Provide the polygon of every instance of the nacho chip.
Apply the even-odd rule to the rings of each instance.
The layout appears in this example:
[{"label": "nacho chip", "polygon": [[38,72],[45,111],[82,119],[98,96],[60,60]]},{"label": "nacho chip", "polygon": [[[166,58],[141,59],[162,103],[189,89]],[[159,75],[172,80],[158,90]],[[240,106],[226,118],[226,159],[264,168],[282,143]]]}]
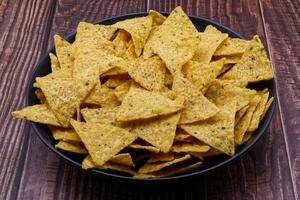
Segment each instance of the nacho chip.
[{"label": "nacho chip", "polygon": [[200,38],[200,42],[198,42],[197,49],[194,56],[192,60],[202,63],[207,64],[209,64],[212,58],[212,57],[216,50],[220,45],[228,36],[228,34],[220,32],[220,31],[211,25],[208,25],[205,30],[204,32],[200,32],[199,34]]},{"label": "nacho chip", "polygon": [[76,153],[82,154],[86,154],[88,153],[84,146],[80,143],[72,143],[63,141],[59,141],[55,146],[55,148],[71,152]]},{"label": "nacho chip", "polygon": [[252,137],[253,132],[246,132],[244,135],[243,139],[241,143],[242,144],[247,143],[249,140],[250,142],[250,140]]},{"label": "nacho chip", "polygon": [[175,140],[181,142],[189,142],[194,141],[195,138],[189,134],[185,131],[179,128],[176,130]]},{"label": "nacho chip", "polygon": [[179,153],[186,152],[184,153],[193,152],[199,152],[204,153],[202,152],[207,152],[210,148],[209,146],[199,141],[195,141],[193,142],[176,142],[172,147],[172,152]]},{"label": "nacho chip", "polygon": [[187,154],[183,156],[176,156],[175,159],[170,161],[157,163],[150,163],[146,162],[146,164],[141,167],[138,171],[138,173],[150,173],[155,172],[172,165],[185,161],[191,158],[191,156]]},{"label": "nacho chip", "polygon": [[172,145],[174,140],[177,125],[180,117],[180,113],[175,113],[177,114],[173,114],[165,116],[161,116],[157,118],[140,121],[133,122],[133,126],[131,130],[130,131],[135,134],[142,139],[151,144],[162,151],[162,152],[166,152],[170,151]]},{"label": "nacho chip", "polygon": [[39,84],[44,94],[49,105],[56,117],[63,126],[67,127],[71,118],[76,111],[77,108],[81,103],[90,91],[94,86],[90,83],[85,81],[73,79],[68,79],[52,78],[45,77],[41,78],[36,78],[37,83]]},{"label": "nacho chip", "polygon": [[246,105],[246,106],[242,108],[236,113],[235,120],[235,126],[245,114],[249,108],[250,106],[251,105]]},{"label": "nacho chip", "polygon": [[36,89],[35,92],[35,94],[39,100],[42,104],[46,103],[46,98],[43,93],[41,89]]},{"label": "nacho chip", "polygon": [[71,50],[71,45],[70,43],[66,41],[58,35],[54,35],[54,39],[55,49],[58,61],[59,61],[60,68],[64,69],[69,68],[67,69],[72,69],[73,67],[74,62],[73,61],[74,58],[73,58]]},{"label": "nacho chip", "polygon": [[262,98],[258,95],[254,95],[256,96],[251,100],[249,104],[250,106],[246,113],[239,121],[240,122],[236,124],[234,131],[235,139],[235,143],[237,144],[241,144],[245,133],[250,125],[251,121],[254,111],[261,99]]},{"label": "nacho chip", "polygon": [[171,90],[167,87],[163,87],[160,92],[160,94],[161,94],[166,97],[172,100],[175,100],[178,96],[175,92]]},{"label": "nacho chip", "polygon": [[109,161],[111,163],[113,163],[125,166],[134,167],[134,165],[131,155],[128,153],[121,153],[119,154],[118,154],[112,157]]},{"label": "nacho chip", "polygon": [[208,151],[203,153],[202,152],[202,156],[205,158],[206,157],[214,156],[222,154],[222,152],[216,149],[212,148]]},{"label": "nacho chip", "polygon": [[154,92],[150,92],[143,89],[132,87],[127,94],[124,99],[117,114],[117,120],[122,121],[129,121],[139,119],[145,119],[153,117],[160,115],[164,115],[174,113],[181,109],[182,109],[182,104],[171,100],[165,97],[158,93]]},{"label": "nacho chip", "polygon": [[109,88],[115,88],[119,86],[131,78],[126,74],[122,75],[116,75],[109,78],[104,84],[105,85]]},{"label": "nacho chip", "polygon": [[122,102],[124,98],[128,92],[131,86],[132,82],[132,80],[129,80],[125,82],[119,86],[115,88],[114,93],[114,94],[118,100],[118,101]]},{"label": "nacho chip", "polygon": [[159,151],[161,150],[151,145],[146,143],[143,144],[136,142],[133,143],[128,146],[128,147],[132,149],[141,150],[146,150],[152,152],[157,153],[161,152]]},{"label": "nacho chip", "polygon": [[196,44],[199,40],[198,36],[198,32],[189,18],[184,12],[181,7],[177,6],[171,13],[162,25],[158,26],[146,43],[145,48],[146,57],[154,53],[159,55],[166,64],[171,73],[174,74],[180,71],[183,64],[192,58],[196,50]]},{"label": "nacho chip", "polygon": [[236,101],[234,100],[220,107],[220,111],[214,116],[204,121],[192,124],[186,125],[181,125],[180,127],[190,134],[212,147],[213,147],[229,155],[233,155],[235,150],[234,139],[234,124],[236,108]]},{"label": "nacho chip", "polygon": [[256,107],[253,113],[253,115],[249,126],[247,130],[248,132],[252,132],[256,130],[258,128],[262,114],[263,114],[265,107],[269,97],[269,92],[259,92],[260,97],[261,95],[261,99],[260,101]]},{"label": "nacho chip", "polygon": [[136,63],[137,66],[131,71],[130,70],[129,74],[132,78],[133,79],[143,87],[148,90],[153,91],[158,91],[164,86],[166,69],[164,64],[160,58],[156,56],[157,57],[152,57],[148,59],[144,60],[145,59],[139,59]]},{"label": "nacho chip", "polygon": [[176,92],[176,93],[185,97],[184,107],[182,111],[181,116],[179,123],[182,124],[191,123],[202,120],[206,119],[215,115],[218,111],[218,109],[214,104],[204,97],[202,93],[198,91],[192,83],[191,83],[186,79],[179,75],[175,75],[172,90]]},{"label": "nacho chip", "polygon": [[51,132],[54,139],[56,140],[60,140],[66,142],[82,142],[80,138],[77,133],[76,133],[74,129],[68,128],[64,128],[53,126],[48,126]]},{"label": "nacho chip", "polygon": [[174,160],[174,154],[171,152],[167,153],[160,153],[151,155],[149,159],[146,161],[149,163],[161,162],[165,162],[169,161]]},{"label": "nacho chip", "polygon": [[124,70],[118,67],[113,67],[113,68],[107,71],[102,74],[101,73],[101,77],[104,77],[118,75],[122,75],[127,74],[127,71]]},{"label": "nacho chip", "polygon": [[266,113],[272,104],[274,100],[274,97],[271,97],[266,104],[263,114],[261,115],[260,119],[261,121],[264,117]]},{"label": "nacho chip", "polygon": [[71,124],[83,142],[96,165],[101,166],[124,148],[134,141],[136,138],[135,134],[129,132],[124,129],[113,126],[106,124],[93,123],[89,122],[86,123],[74,121],[76,120],[71,120]]},{"label": "nacho chip", "polygon": [[50,60],[51,64],[51,68],[52,72],[60,70],[60,67],[58,59],[53,53],[49,53]]},{"label": "nacho chip", "polygon": [[129,47],[129,42],[131,38],[131,35],[127,32],[123,30],[119,30],[114,40],[113,39],[114,48],[115,46],[116,55],[122,57],[120,56],[124,56],[125,52],[126,52],[128,47]]},{"label": "nacho chip", "polygon": [[165,83],[163,83],[167,86],[169,86],[173,84],[173,77],[169,71],[167,70],[166,69],[165,78]]},{"label": "nacho chip", "polygon": [[149,10],[149,15],[152,19],[152,26],[155,27],[159,26],[159,25],[163,24],[163,23],[165,20],[167,18],[158,12],[153,10]]},{"label": "nacho chip", "polygon": [[57,126],[62,126],[59,122],[57,118],[55,116],[53,112],[49,109],[47,105],[43,104],[36,104],[38,105],[29,106],[17,111],[15,111],[11,113],[13,117],[21,119],[25,119],[31,121],[39,123],[52,125]]},{"label": "nacho chip", "polygon": [[223,42],[217,49],[214,54],[216,56],[225,56],[238,55],[242,55],[245,51],[249,42],[249,41],[243,39],[237,38],[230,38],[230,37],[223,41]]},{"label": "nacho chip", "polygon": [[152,27],[152,18],[148,16],[144,17],[141,17],[129,19],[122,21],[116,23],[111,26],[115,27],[119,29],[122,29],[126,31],[131,35],[135,48],[136,55],[138,56],[140,55],[148,37]]},{"label": "nacho chip", "polygon": [[84,103],[97,105],[101,105],[101,107],[114,107],[120,105],[120,104],[115,95],[114,94],[114,90],[111,89],[104,85],[100,86],[100,84],[97,84],[87,97],[85,98]]},{"label": "nacho chip", "polygon": [[249,82],[256,82],[264,80],[269,80],[273,78],[273,76],[271,64],[268,58],[261,42],[258,36],[257,35],[253,37],[253,38],[249,43],[246,50],[241,59],[237,64],[222,76],[222,79],[238,79],[245,80]]}]

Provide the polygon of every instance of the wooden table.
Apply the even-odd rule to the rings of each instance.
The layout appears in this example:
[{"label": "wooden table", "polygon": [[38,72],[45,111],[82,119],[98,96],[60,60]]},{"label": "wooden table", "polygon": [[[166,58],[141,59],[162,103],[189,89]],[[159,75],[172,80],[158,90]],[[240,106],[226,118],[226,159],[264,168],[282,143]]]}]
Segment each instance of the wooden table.
[{"label": "wooden table", "polygon": [[[284,199],[291,200],[299,198],[300,186],[300,53],[300,3],[295,0],[183,0],[97,0],[91,1],[79,0],[75,1],[69,0],[54,1],[46,0],[0,0],[0,112],[0,199],[108,199],[112,200],[131,199],[263,199]],[[272,122],[265,137],[246,155],[232,163],[227,167],[202,177],[194,183],[187,183],[180,187],[176,186],[155,188],[138,188],[134,186],[111,183],[87,174],[81,170],[66,164],[46,148],[36,136],[31,129],[28,122],[12,119],[10,112],[25,106],[25,91],[28,79],[33,68],[40,58],[54,42],[52,38],[55,33],[65,36],[74,31],[79,21],[87,21],[92,22],[96,20],[128,13],[143,12],[153,9],[160,11],[170,11],[177,5],[181,5],[189,15],[201,16],[216,20],[249,38],[258,33],[264,41],[272,62],[276,78],[278,94],[278,106]]]}]

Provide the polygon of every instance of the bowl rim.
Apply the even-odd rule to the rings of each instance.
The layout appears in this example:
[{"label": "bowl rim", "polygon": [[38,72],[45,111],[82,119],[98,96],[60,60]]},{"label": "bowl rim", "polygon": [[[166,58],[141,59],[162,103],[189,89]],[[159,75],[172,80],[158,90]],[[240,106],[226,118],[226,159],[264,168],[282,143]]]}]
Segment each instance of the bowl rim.
[{"label": "bowl rim", "polygon": [[[193,179],[202,175],[212,172],[225,166],[243,155],[251,149],[262,137],[265,133],[272,119],[275,109],[277,103],[277,99],[276,82],[274,78],[272,80],[273,88],[272,95],[274,98],[273,102],[265,116],[264,123],[260,124],[261,128],[260,132],[255,133],[255,136],[245,147],[235,154],[227,159],[217,164],[201,170],[188,173],[184,174],[176,175],[168,177],[154,178],[138,178],[127,176],[120,175],[111,173],[97,169],[93,169],[85,170],[87,172],[94,175],[101,176],[104,178],[111,178],[117,181],[123,181],[139,183],[164,183],[172,181],[181,181],[189,179]],[[29,122],[35,133],[38,137],[49,149],[63,160],[70,164],[79,168],[82,170],[81,165],[76,161],[75,161],[57,149],[51,144],[43,136],[38,129],[37,123],[33,122]],[[44,60],[48,58],[48,54],[54,50],[54,46],[47,50],[45,54],[42,55],[32,71],[27,83],[26,96],[26,106],[30,106],[30,92],[32,88],[32,84],[30,84],[34,82],[36,72],[39,68]],[[188,15],[190,19],[204,21],[209,24],[219,27],[229,32],[231,32],[239,38],[245,39],[243,36],[229,28],[213,20],[204,17],[200,17],[192,15]],[[129,19],[129,18],[145,16],[149,12],[139,12],[135,13],[132,13],[101,19],[92,24],[99,24],[104,23],[108,21],[121,19],[124,18]],[[66,40],[70,40],[71,38],[75,36],[76,32],[73,32],[65,37]],[[161,12],[162,14],[167,16],[171,12]]]}]

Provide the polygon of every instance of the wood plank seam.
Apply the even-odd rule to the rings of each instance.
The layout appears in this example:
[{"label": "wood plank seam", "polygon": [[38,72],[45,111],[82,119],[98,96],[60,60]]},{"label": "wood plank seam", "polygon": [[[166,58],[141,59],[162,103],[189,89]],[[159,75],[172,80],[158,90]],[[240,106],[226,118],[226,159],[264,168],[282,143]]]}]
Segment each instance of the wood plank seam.
[{"label": "wood plank seam", "polygon": [[[284,141],[285,143],[286,154],[288,159],[289,173],[292,181],[293,189],[292,187],[293,194],[295,199],[298,199],[298,196],[296,192],[297,190],[296,185],[292,172],[291,163],[291,159],[289,153],[289,148],[286,136],[287,133],[285,128],[283,120],[281,103],[280,98],[278,94],[278,88],[277,84],[278,82],[276,77],[275,70],[274,66],[272,65],[272,69],[274,74],[275,85],[277,93],[276,92],[276,97],[278,104],[279,113],[281,126],[282,128]],[[269,37],[265,27],[265,20],[264,13],[261,0],[258,0],[259,4],[259,6],[263,22],[263,29],[266,39],[266,41],[267,47],[269,51],[269,55],[271,62],[272,63],[273,63],[274,60],[272,55],[273,52],[268,40]]]}]

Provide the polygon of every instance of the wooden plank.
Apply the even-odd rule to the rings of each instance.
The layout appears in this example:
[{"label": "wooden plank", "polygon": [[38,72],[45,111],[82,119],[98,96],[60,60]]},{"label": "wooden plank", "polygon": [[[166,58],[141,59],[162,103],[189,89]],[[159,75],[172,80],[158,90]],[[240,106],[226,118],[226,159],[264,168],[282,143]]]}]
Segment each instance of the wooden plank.
[{"label": "wooden plank", "polygon": [[[283,136],[283,132],[280,121],[281,119],[278,110],[275,115],[272,123],[265,137],[247,154],[227,167],[214,173],[207,175],[197,183],[196,189],[191,191],[186,191],[186,195],[194,198],[199,197],[206,199],[295,199],[292,187],[292,180],[290,174],[286,149]],[[214,19],[222,24],[227,26],[240,33],[247,38],[251,38],[255,34],[259,34],[261,38],[265,41],[263,22],[260,12],[260,6],[258,1],[203,1],[195,1],[197,0],[183,1],[170,0],[166,1],[149,1],[149,9],[169,12],[180,4],[188,14]],[[271,16],[270,12],[267,16]],[[281,37],[279,34],[277,37]]]},{"label": "wooden plank", "polygon": [[[110,183],[105,182],[85,173],[81,170],[66,164],[45,147],[32,131],[30,135],[28,147],[26,151],[26,160],[24,164],[24,170],[21,178],[21,182],[18,197],[24,199],[112,199],[120,199],[121,195],[134,198],[133,190],[129,190],[128,187],[123,189],[119,187],[115,187]],[[86,21],[93,22],[96,20],[123,14],[137,12],[146,12],[146,1],[140,1],[137,4],[135,0],[125,1],[126,0],[118,1],[105,0],[97,1],[86,1],[82,0],[75,3],[72,1],[58,1],[56,4],[55,13],[51,30],[50,37],[44,40],[48,42],[48,48],[53,43],[52,36],[56,33],[65,36],[75,31],[77,24],[81,21]]]},{"label": "wooden plank", "polygon": [[300,113],[300,71],[299,67],[300,59],[299,53],[300,49],[299,45],[300,39],[300,21],[299,14],[300,6],[298,1],[280,1],[276,0],[272,1],[268,0],[266,1],[260,1],[262,10],[263,17],[265,24],[265,29],[272,63],[275,70],[277,84],[279,104],[279,108],[281,112],[282,121],[286,145],[288,150],[289,160],[289,166],[291,170],[294,189],[297,198],[299,198],[300,186],[300,151],[299,153],[300,145],[300,123],[299,119]]},{"label": "wooden plank", "polygon": [[33,67],[36,63],[43,49],[44,43],[44,38],[48,36],[51,23],[53,1],[27,0],[17,2],[4,0],[0,2],[0,68],[0,92],[1,96],[0,101],[0,152],[0,199],[16,199],[16,196],[20,180],[20,174],[23,168],[25,149],[28,143],[29,129],[28,123],[21,120],[12,119],[10,114],[13,110],[17,110],[24,106],[24,97],[28,78]]}]

